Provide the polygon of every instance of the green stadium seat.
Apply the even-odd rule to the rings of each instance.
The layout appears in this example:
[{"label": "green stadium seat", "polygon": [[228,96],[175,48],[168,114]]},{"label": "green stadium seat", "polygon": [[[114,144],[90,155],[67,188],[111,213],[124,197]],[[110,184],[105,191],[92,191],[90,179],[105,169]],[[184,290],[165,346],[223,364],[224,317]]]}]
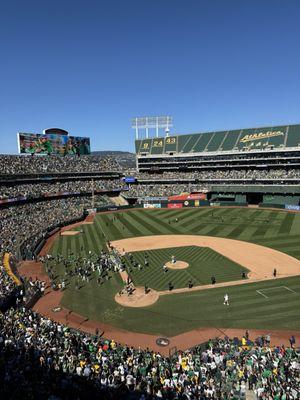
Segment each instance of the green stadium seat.
[{"label": "green stadium seat", "polygon": [[288,131],[288,136],[286,144],[287,147],[298,147],[300,144],[300,125],[291,125],[287,127]]},{"label": "green stadium seat", "polygon": [[208,133],[206,133],[200,134],[198,140],[195,144],[193,148],[193,152],[200,152],[204,151],[205,148],[207,144],[208,144],[212,137],[214,133],[212,132]]},{"label": "green stadium seat", "polygon": [[199,137],[200,134],[195,134],[191,135],[184,135],[185,141],[185,142],[181,148],[180,148],[179,152],[187,153],[190,152],[197,141]]},{"label": "green stadium seat", "polygon": [[220,146],[224,139],[227,132],[225,131],[221,131],[219,132],[215,132],[215,133],[210,141],[206,147],[205,151],[212,152],[218,151]]},{"label": "green stadium seat", "polygon": [[241,132],[241,130],[235,130],[231,131],[228,131],[228,132],[222,144],[222,150],[224,151],[228,151],[233,150],[236,144],[238,139]]}]

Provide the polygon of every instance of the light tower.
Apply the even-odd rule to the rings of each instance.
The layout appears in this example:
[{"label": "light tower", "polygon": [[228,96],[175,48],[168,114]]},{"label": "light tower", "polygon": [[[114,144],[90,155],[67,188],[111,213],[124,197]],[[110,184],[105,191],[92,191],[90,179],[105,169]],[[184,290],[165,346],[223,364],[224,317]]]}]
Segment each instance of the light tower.
[{"label": "light tower", "polygon": [[173,120],[171,116],[156,116],[152,117],[146,116],[148,117],[137,117],[132,120],[132,127],[135,131],[135,136],[136,140],[140,139],[140,130],[145,130],[145,136],[147,140],[149,137],[149,130],[151,129],[155,129],[155,136],[159,138],[159,129],[164,129],[164,133],[168,138],[170,131],[170,127],[174,126],[173,125]]}]

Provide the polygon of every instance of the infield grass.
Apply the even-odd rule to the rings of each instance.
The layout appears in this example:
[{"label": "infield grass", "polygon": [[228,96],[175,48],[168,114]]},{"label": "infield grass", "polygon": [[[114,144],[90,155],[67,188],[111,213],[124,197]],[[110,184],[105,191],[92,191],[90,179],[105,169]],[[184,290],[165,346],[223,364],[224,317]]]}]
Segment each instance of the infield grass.
[{"label": "infield grass", "polygon": [[[175,288],[187,287],[190,279],[194,285],[203,285],[210,284],[212,275],[216,278],[216,282],[224,282],[242,279],[242,272],[248,272],[247,269],[211,249],[206,247],[190,246],[151,250],[144,252],[133,252],[131,253],[135,262],[141,265],[142,270],[131,265],[128,255],[124,257],[127,267],[127,271],[133,280],[134,284],[138,286],[143,286],[147,283],[147,286],[157,290],[168,290],[168,285],[170,281]],[[171,260],[173,254],[177,260],[188,262],[189,268],[181,270],[175,270],[169,269],[167,273],[163,271],[163,265]],[[148,256],[149,265],[145,267],[145,252]]]}]

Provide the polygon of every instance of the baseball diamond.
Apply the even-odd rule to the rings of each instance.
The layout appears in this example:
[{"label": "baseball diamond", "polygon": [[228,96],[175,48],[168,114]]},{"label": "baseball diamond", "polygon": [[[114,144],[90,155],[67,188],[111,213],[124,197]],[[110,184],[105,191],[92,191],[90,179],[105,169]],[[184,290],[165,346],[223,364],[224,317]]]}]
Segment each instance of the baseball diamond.
[{"label": "baseball diamond", "polygon": [[[82,234],[74,236],[58,236],[53,243],[51,250],[53,256],[73,254],[87,255],[107,246],[107,242],[125,252],[126,269],[136,286],[147,286],[158,291],[168,291],[168,282],[171,281],[174,287],[169,296],[162,296],[152,305],[145,308],[136,308],[120,307],[114,300],[115,295],[123,288],[121,275],[112,274],[99,290],[95,273],[88,284],[76,291],[74,278],[65,290],[61,302],[64,307],[89,319],[107,323],[129,331],[160,335],[169,337],[194,329],[206,327],[272,329],[300,329],[298,310],[300,291],[300,279],[298,242],[300,235],[299,214],[280,211],[231,208],[214,209],[213,215],[209,208],[179,210],[129,210],[95,215],[94,223],[73,228]],[[214,236],[219,240],[223,237],[230,241],[238,240],[242,245],[250,246],[249,255],[245,257],[243,247],[240,253],[234,245],[226,256],[208,247],[197,247],[190,238],[208,239]],[[188,261],[189,269],[163,272],[162,265],[174,255],[178,259]],[[272,297],[272,302],[258,294],[259,289],[287,286],[291,291],[281,290]],[[251,274],[243,279],[242,272],[247,272],[256,263],[261,274],[256,282],[251,280]],[[231,301],[230,308],[224,310],[222,302],[224,282]],[[250,249],[256,245],[256,250],[265,249],[271,254],[258,256]],[[63,277],[64,267],[61,262],[55,265],[57,274]],[[174,238],[163,243],[160,239],[151,246],[151,240],[163,234],[162,238]],[[141,268],[131,266],[128,258],[130,253]],[[174,247],[176,238],[186,238],[182,246]],[[149,266],[144,266],[145,250],[148,256]],[[272,272],[276,266],[278,274],[275,281]],[[216,277],[216,284],[211,286],[211,276]],[[139,237],[144,238],[144,245],[138,245]],[[263,266],[269,256],[269,264],[263,271]],[[188,288],[188,280],[193,281],[193,288]],[[293,268],[287,272],[289,261]],[[211,289],[202,291],[206,284]],[[248,262],[246,270],[242,264]],[[234,285],[230,286],[230,281],[234,281]],[[299,276],[286,277],[290,274]],[[236,263],[239,258],[243,262]],[[176,291],[184,288],[183,292]]]}]

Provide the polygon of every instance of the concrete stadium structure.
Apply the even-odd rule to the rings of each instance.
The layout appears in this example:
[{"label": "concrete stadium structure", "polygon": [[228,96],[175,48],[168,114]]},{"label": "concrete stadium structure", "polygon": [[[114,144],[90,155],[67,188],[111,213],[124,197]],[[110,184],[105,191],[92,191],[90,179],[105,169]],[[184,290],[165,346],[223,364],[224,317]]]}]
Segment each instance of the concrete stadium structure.
[{"label": "concrete stadium structure", "polygon": [[[142,139],[135,142],[138,172],[143,175],[139,182],[146,184],[151,182],[151,174],[160,175],[162,183],[188,181],[192,183],[210,184],[210,199],[224,201],[255,204],[266,203],[270,205],[283,204],[298,206],[300,201],[299,192],[299,177],[294,172],[300,169],[300,124],[224,131],[170,136],[162,138]],[[234,175],[241,170],[245,171],[244,177]],[[210,172],[219,172],[220,176],[209,176]],[[156,175],[152,182],[159,183]],[[257,172],[253,178],[252,171]],[[282,171],[286,172],[282,178]],[[172,172],[174,176],[170,179]],[[197,172],[202,174],[197,176]]]}]

